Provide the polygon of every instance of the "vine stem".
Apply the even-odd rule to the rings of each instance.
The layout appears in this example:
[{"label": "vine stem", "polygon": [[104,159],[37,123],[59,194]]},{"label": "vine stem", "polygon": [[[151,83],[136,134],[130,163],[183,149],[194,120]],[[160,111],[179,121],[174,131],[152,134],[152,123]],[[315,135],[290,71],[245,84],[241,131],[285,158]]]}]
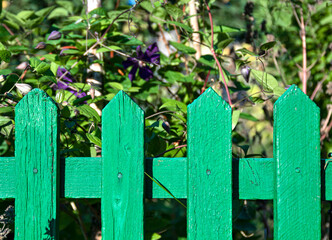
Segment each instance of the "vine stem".
[{"label": "vine stem", "polygon": [[214,50],[214,42],[213,38],[214,38],[213,20],[211,12],[209,7],[206,1],[205,2],[208,12],[211,28],[211,45],[210,50],[217,64],[221,77],[222,77],[226,92],[227,93],[228,101],[231,107],[233,107],[232,101],[231,100],[229,91],[225,78],[221,65]]},{"label": "vine stem", "polygon": [[295,7],[293,3],[291,3],[291,4],[293,11],[294,16],[300,28],[300,36],[302,44],[302,53],[303,57],[302,62],[302,69],[300,66],[299,68],[302,73],[301,75],[302,79],[303,91],[306,95],[307,93],[307,82],[308,78],[307,74],[309,69],[307,67],[307,57],[306,38],[306,28],[305,30],[306,25],[304,21],[303,10],[303,8],[300,8],[300,18],[298,15],[296,11]]},{"label": "vine stem", "polygon": [[[102,43],[106,40],[105,37],[106,35],[109,31],[117,19],[124,14],[131,11],[140,4],[140,1],[138,1],[134,6],[129,9],[126,10],[122,12],[116,17],[113,20],[102,35],[99,39],[97,39],[96,43],[95,43],[87,50],[85,52],[82,56],[83,57],[85,56],[94,49],[95,49],[95,47]],[[65,69],[67,70],[62,74],[58,80],[62,80],[62,78],[68,74],[71,69],[75,67],[78,63],[80,58],[69,68],[69,70]]]}]

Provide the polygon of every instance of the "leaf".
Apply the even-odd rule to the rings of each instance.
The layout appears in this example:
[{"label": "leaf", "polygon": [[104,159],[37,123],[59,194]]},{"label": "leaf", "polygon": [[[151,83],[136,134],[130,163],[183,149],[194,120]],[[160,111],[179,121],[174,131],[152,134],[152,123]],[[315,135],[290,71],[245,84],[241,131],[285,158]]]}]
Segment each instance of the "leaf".
[{"label": "leaf", "polygon": [[279,87],[275,87],[273,90],[274,95],[279,96],[283,95],[283,93],[287,90],[283,88],[278,86]]},{"label": "leaf", "polygon": [[244,55],[249,54],[247,55],[256,56],[257,58],[258,55],[248,50],[248,49],[243,48],[241,49],[236,50],[236,52],[240,52]]},{"label": "leaf", "polygon": [[176,111],[180,110],[185,113],[187,112],[187,105],[183,103],[173,99],[169,99],[163,98],[163,102],[165,102],[161,107],[160,105],[159,109],[165,108],[169,110]]},{"label": "leaf", "polygon": [[251,69],[251,72],[254,76],[257,82],[262,86],[264,90],[271,91],[272,91],[276,88],[280,86],[278,86],[278,81],[272,75],[265,72],[259,71],[260,70]]},{"label": "leaf", "polygon": [[88,95],[80,98],[77,98],[77,99],[73,101],[73,105],[79,105],[88,100],[92,99],[91,96],[92,95]]},{"label": "leaf", "polygon": [[19,12],[16,16],[21,19],[25,19],[24,20],[28,19],[32,16],[34,15],[34,11],[26,10],[22,10],[24,11]]},{"label": "leaf", "polygon": [[165,76],[169,83],[174,83],[178,81],[183,78],[184,78],[184,75],[182,73],[175,71],[167,71],[165,75]]},{"label": "leaf", "polygon": [[3,69],[1,70],[0,71],[0,75],[7,75],[11,73],[12,71],[9,69]]},{"label": "leaf", "polygon": [[256,122],[256,121],[260,121],[259,120],[250,114],[246,113],[240,113],[240,118],[243,119],[244,119]]},{"label": "leaf", "polygon": [[164,19],[166,18],[167,14],[166,10],[162,7],[157,7],[153,9],[150,20],[157,23],[161,23],[162,24]]},{"label": "leaf", "polygon": [[0,114],[13,112],[14,110],[14,108],[10,107],[1,107],[0,110]]},{"label": "leaf", "polygon": [[65,93],[64,89],[59,89],[61,90],[57,90],[56,93],[55,99],[57,103],[62,103],[65,97]]},{"label": "leaf", "polygon": [[9,46],[8,49],[10,52],[17,53],[29,50],[30,49],[24,46],[14,45],[16,46]]},{"label": "leaf", "polygon": [[217,47],[218,45],[218,49],[223,49],[227,47],[230,43],[234,41],[234,39],[233,38],[230,38],[226,39],[222,41],[219,43],[218,43]]},{"label": "leaf", "polygon": [[177,22],[173,21],[167,21],[168,24],[174,24],[174,25],[184,29],[185,30],[190,33],[194,32],[193,31],[193,29],[189,26],[182,23]]},{"label": "leaf", "polygon": [[69,54],[80,55],[81,53],[82,52],[76,49],[63,49],[62,52],[62,54]]},{"label": "leaf", "polygon": [[25,27],[25,22],[20,18],[18,16],[7,11],[4,11],[5,15],[5,16],[9,21],[14,23],[16,24],[20,27]]},{"label": "leaf", "polygon": [[131,87],[127,89],[126,88],[126,92],[139,92],[141,88],[139,87]]},{"label": "leaf", "polygon": [[109,40],[118,43],[120,45],[133,45],[135,46],[140,45],[144,45],[142,44],[144,43],[137,39],[132,36],[124,35],[115,35],[117,36],[113,36],[109,37]]},{"label": "leaf", "polygon": [[239,110],[233,110],[232,115],[232,129],[233,131],[236,126],[238,122],[240,115],[241,111]]},{"label": "leaf", "polygon": [[2,126],[7,124],[12,121],[10,120],[12,119],[7,118],[9,117],[0,116],[0,126]]},{"label": "leaf", "polygon": [[178,19],[178,18],[183,16],[183,14],[182,10],[178,8],[179,7],[173,5],[169,3],[170,4],[166,4],[165,7],[166,10],[168,14],[172,16],[174,19]]},{"label": "leaf", "polygon": [[113,46],[108,46],[109,48],[102,47],[97,50],[96,53],[109,52],[113,50],[120,50],[122,49],[118,46],[112,45]]},{"label": "leaf", "polygon": [[109,85],[113,88],[119,90],[123,90],[124,89],[122,85],[123,84],[121,84],[117,82],[110,82],[106,85]]},{"label": "leaf", "polygon": [[244,32],[247,30],[243,29],[234,27],[224,26],[226,25],[221,25],[219,26],[214,26],[214,32],[216,33],[221,32],[225,33],[240,32]]},{"label": "leaf", "polygon": [[0,50],[0,61],[4,61],[8,63],[10,62],[11,53],[7,50]]},{"label": "leaf", "polygon": [[104,8],[100,7],[99,7],[97,8],[96,8],[90,12],[89,11],[88,17],[90,18],[94,15],[105,16],[106,18],[107,14],[107,13]]},{"label": "leaf", "polygon": [[41,61],[35,68],[35,70],[38,74],[42,74],[46,72],[50,67],[50,64],[49,64],[45,62]]},{"label": "leaf", "polygon": [[39,79],[41,80],[39,81],[52,81],[53,83],[57,83],[56,77],[55,76],[51,70],[49,69],[48,69],[43,73],[43,77]]},{"label": "leaf", "polygon": [[154,9],[152,5],[150,0],[144,0],[146,1],[142,1],[140,4],[141,7],[150,13],[152,13],[153,9]]},{"label": "leaf", "polygon": [[100,117],[97,112],[93,108],[88,105],[82,105],[77,107],[77,110],[79,110],[81,114],[89,118],[93,118],[95,121],[100,122]]},{"label": "leaf", "polygon": [[85,92],[90,90],[91,89],[91,85],[90,85],[86,83],[70,83],[69,85],[75,88],[77,90],[75,91],[81,92],[79,91]]},{"label": "leaf", "polygon": [[256,104],[258,103],[262,103],[265,102],[262,98],[258,97],[254,97],[250,96],[249,99],[250,101]]},{"label": "leaf", "polygon": [[203,57],[202,55],[198,61],[205,65],[210,66],[208,67],[214,68],[215,66],[215,62],[216,64],[214,57],[211,55],[203,55]]},{"label": "leaf", "polygon": [[55,76],[56,76],[58,68],[59,68],[59,65],[54,62],[51,62],[50,69],[54,75]]},{"label": "leaf", "polygon": [[270,41],[272,42],[267,42],[263,44],[260,46],[260,50],[264,50],[265,51],[270,49],[274,47],[276,43],[276,41]]},{"label": "leaf", "polygon": [[171,45],[177,49],[177,50],[187,54],[195,54],[196,52],[197,51],[193,48],[180,43],[175,42],[171,41],[169,41],[170,45]]},{"label": "leaf", "polygon": [[65,17],[69,16],[69,12],[67,11],[68,10],[62,7],[60,7],[55,9],[54,9],[48,17],[48,19],[52,19],[61,17]]},{"label": "leaf", "polygon": [[36,14],[36,15],[44,18],[46,16],[56,7],[52,6],[50,7],[44,8],[34,13]]},{"label": "leaf", "polygon": [[62,31],[72,31],[77,30],[86,29],[87,26],[85,21],[83,22],[77,23],[73,23],[66,26],[59,30]]},{"label": "leaf", "polygon": [[31,57],[29,61],[31,67],[34,68],[35,68],[40,64],[41,60],[39,60],[39,59],[35,57]]},{"label": "leaf", "polygon": [[86,133],[87,138],[93,143],[98,146],[101,147],[102,147],[102,144],[101,139],[89,133]]},{"label": "leaf", "polygon": [[153,233],[152,237],[151,235],[151,240],[156,240],[161,239],[162,236],[156,233]]},{"label": "leaf", "polygon": [[56,1],[56,3],[60,6],[64,8],[71,13],[73,13],[74,5],[72,1],[58,1],[60,0]]}]

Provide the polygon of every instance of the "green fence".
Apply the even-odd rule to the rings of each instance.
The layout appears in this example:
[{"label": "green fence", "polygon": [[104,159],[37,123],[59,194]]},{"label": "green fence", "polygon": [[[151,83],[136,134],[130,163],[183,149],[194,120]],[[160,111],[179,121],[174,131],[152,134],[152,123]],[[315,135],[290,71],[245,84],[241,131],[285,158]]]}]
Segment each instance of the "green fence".
[{"label": "green fence", "polygon": [[102,210],[102,235],[104,240],[138,240],[144,238],[143,198],[171,198],[172,196],[150,179],[144,179],[144,171],[157,180],[177,198],[187,200],[187,231],[189,240],[232,239],[232,201],[239,199],[274,199],[274,239],[321,239],[321,200],[332,200],[332,169],[320,156],[320,110],[300,89],[293,85],[278,100],[274,106],[274,158],[254,158],[232,159],[231,122],[231,107],[210,88],[188,107],[188,158],[164,158],[144,159],[144,112],[123,92],[119,92],[105,108],[102,115],[102,158],[86,157],[59,159],[59,141],[58,110],[56,104],[41,90],[35,89],[22,99],[16,107],[15,128],[15,157],[0,157],[0,198],[15,198],[15,236],[17,240],[58,239],[59,198],[101,198]]}]

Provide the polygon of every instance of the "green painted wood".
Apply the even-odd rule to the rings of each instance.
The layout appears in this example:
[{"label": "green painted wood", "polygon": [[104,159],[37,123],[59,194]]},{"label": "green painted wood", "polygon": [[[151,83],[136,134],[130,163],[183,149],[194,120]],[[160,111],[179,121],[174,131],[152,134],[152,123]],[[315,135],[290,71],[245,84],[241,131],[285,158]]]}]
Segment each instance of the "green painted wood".
[{"label": "green painted wood", "polygon": [[[150,159],[146,159],[146,172],[163,186],[177,198],[187,198],[187,158],[152,158]],[[145,189],[146,197],[151,198],[172,198],[172,196],[164,190],[157,184],[150,179],[151,178],[146,177],[146,184]]]},{"label": "green painted wood", "polygon": [[187,234],[189,240],[232,239],[232,160],[231,129],[232,125],[231,118],[231,108],[224,100],[214,92],[212,88],[210,88],[191,104],[188,107],[188,178],[187,223]]},{"label": "green painted wood", "polygon": [[320,122],[319,124],[320,113],[319,109],[297,86],[293,85],[277,100],[274,106],[274,148],[275,170],[275,186],[274,209],[274,239],[282,240],[283,239],[321,239],[321,189],[320,142]]},{"label": "green painted wood", "polygon": [[323,189],[322,194],[324,198],[323,199],[328,201],[332,201],[332,159],[327,159],[323,160],[321,165],[322,173],[322,187]]},{"label": "green painted wood", "polygon": [[58,134],[58,110],[56,104],[42,90],[34,89],[19,102],[15,109],[15,156],[16,184],[15,207],[15,240],[58,239],[57,231],[58,213],[57,205],[59,196],[58,185]]},{"label": "green painted wood", "polygon": [[102,207],[102,233],[103,239],[110,240],[136,240],[143,239],[143,215],[144,211],[143,206],[144,194],[144,112],[121,90],[103,110],[102,119],[102,156],[103,160],[102,171],[102,197],[101,201]]},{"label": "green painted wood", "polygon": [[61,197],[70,198],[101,198],[101,190],[102,168],[102,159],[99,157],[88,157],[84,158],[80,157],[74,157],[70,158],[62,159],[61,166]]},{"label": "green painted wood", "polygon": [[[257,199],[273,199],[274,193],[274,184],[273,177],[274,169],[273,158],[244,158],[238,160],[239,166],[239,173],[233,177],[235,183],[237,177],[238,175],[239,187],[238,185],[240,199],[246,199],[250,200]],[[237,185],[233,184],[233,188]],[[234,175],[234,169],[233,172]]]},{"label": "green painted wood", "polygon": [[0,159],[0,198],[6,199],[9,198],[15,198],[16,182],[15,159],[15,157],[3,157],[1,158]]},{"label": "green painted wood", "polygon": [[[272,200],[274,196],[274,177],[273,179],[274,170],[273,159],[267,158],[250,158],[246,159],[233,159],[233,185],[233,189],[239,199],[256,200],[254,199]],[[75,157],[62,160],[60,181],[62,190],[60,194],[60,198],[101,198],[101,158],[95,157]],[[183,199],[187,199],[187,162],[186,158],[155,158],[146,160],[146,172],[150,173],[172,193],[176,198]],[[15,198],[15,161],[14,157],[2,157],[0,160],[0,168],[2,172],[0,175],[0,199]],[[322,193],[326,197],[322,200],[332,201],[332,165],[329,159],[321,159],[322,173],[322,178],[325,183],[322,187],[324,187]],[[163,199],[172,197],[157,185],[150,180],[146,178],[145,195],[149,198],[158,198]],[[324,172],[324,167],[327,160],[326,170]]]}]

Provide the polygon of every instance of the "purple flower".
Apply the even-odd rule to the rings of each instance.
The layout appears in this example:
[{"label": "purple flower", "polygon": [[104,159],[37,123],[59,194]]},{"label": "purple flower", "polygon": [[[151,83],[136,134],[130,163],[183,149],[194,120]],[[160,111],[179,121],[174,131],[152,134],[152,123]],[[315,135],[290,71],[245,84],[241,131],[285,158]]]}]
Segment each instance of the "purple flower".
[{"label": "purple flower", "polygon": [[139,68],[139,76],[143,79],[147,81],[153,77],[153,73],[151,69],[147,66],[147,63],[158,64],[160,64],[160,54],[157,54],[159,51],[158,47],[156,43],[153,43],[153,44],[149,46],[145,52],[146,53],[142,53],[141,46],[136,47],[136,58],[132,58],[130,57],[125,61],[123,63],[124,68],[126,69],[131,66],[132,66],[132,68],[129,73],[128,76],[132,82],[135,78],[136,73]]},{"label": "purple flower", "polygon": [[60,32],[56,31],[52,31],[47,40],[56,40],[60,39],[62,34]]},{"label": "purple flower", "polygon": [[[75,81],[71,74],[68,72],[62,79],[62,80],[57,82],[57,84],[52,87],[55,90],[63,89],[72,93],[78,98],[83,98],[81,97],[87,96],[85,92],[77,91],[76,90],[76,89],[70,86],[69,87],[69,83],[75,82]],[[65,68],[61,68],[59,67],[57,71],[57,77],[61,78],[60,77],[66,72],[66,69]]]}]

